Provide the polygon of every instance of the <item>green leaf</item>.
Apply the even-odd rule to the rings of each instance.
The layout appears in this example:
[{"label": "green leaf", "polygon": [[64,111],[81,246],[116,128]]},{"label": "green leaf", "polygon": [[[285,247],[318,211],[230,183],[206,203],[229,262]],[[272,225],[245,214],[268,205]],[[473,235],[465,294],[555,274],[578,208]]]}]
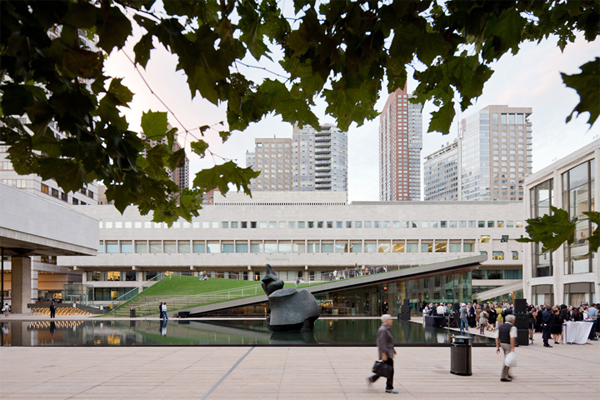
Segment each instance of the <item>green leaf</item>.
[{"label": "green leaf", "polygon": [[590,211],[588,212],[583,212],[584,215],[588,216],[591,223],[596,225],[595,226],[593,233],[588,239],[589,243],[589,254],[597,252],[600,245],[600,212]]},{"label": "green leaf", "polygon": [[193,152],[199,155],[199,156],[203,158],[205,156],[205,152],[208,148],[209,146],[207,142],[203,140],[199,140],[190,143],[190,146]]},{"label": "green leaf", "polygon": [[546,215],[545,216],[527,220],[526,231],[530,238],[515,239],[519,242],[531,242],[543,244],[542,253],[549,251],[555,251],[564,243],[573,244],[577,218],[570,220],[568,212],[564,210],[555,207],[551,207],[552,215]]},{"label": "green leaf", "polygon": [[154,47],[152,41],[154,35],[148,33],[143,35],[139,42],[134,46],[135,58],[135,62],[139,64],[144,68],[146,68],[148,60],[150,59],[150,52]]},{"label": "green leaf", "polygon": [[259,176],[260,172],[252,170],[252,168],[241,168],[231,160],[223,164],[215,166],[209,169],[205,169],[198,172],[193,182],[193,186],[198,188],[205,192],[218,188],[222,194],[226,194],[229,190],[229,183],[233,183],[239,191],[241,187],[247,195],[251,194],[249,187],[250,180]]},{"label": "green leaf", "polygon": [[34,98],[30,90],[29,90],[23,85],[19,85],[10,83],[2,86],[0,88],[2,92],[2,96],[0,99],[0,104],[2,109],[3,115],[15,115],[20,116],[25,113],[25,107],[29,107],[33,106]]},{"label": "green leaf", "polygon": [[446,102],[442,107],[435,111],[431,113],[431,119],[429,127],[428,132],[440,132],[444,134],[449,133],[451,125],[455,115],[455,111],[452,102]]},{"label": "green leaf", "polygon": [[70,2],[69,5],[69,9],[66,15],[64,16],[63,21],[68,24],[74,27],[79,28],[93,28],[96,21],[96,13],[98,9],[92,4],[87,2]]},{"label": "green leaf", "polygon": [[167,112],[153,112],[149,110],[147,113],[143,113],[141,120],[141,126],[143,131],[147,138],[151,140],[158,141],[162,140],[166,136],[168,125],[167,116]]},{"label": "green leaf", "polygon": [[62,67],[68,73],[71,78],[79,77],[87,79],[96,78],[102,73],[103,63],[103,57],[101,52],[94,52],[81,49],[69,50],[63,53]]},{"label": "green leaf", "polygon": [[588,62],[580,67],[581,73],[570,75],[561,72],[562,79],[565,85],[576,90],[580,98],[580,102],[566,119],[567,124],[571,120],[574,114],[579,113],[589,112],[588,125],[592,126],[595,122],[600,114],[600,57],[596,57],[594,61]]},{"label": "green leaf", "polygon": [[[109,54],[115,46],[120,49],[124,46],[127,39],[132,32],[132,28],[131,23],[128,18],[124,15],[118,7],[114,6],[103,6],[100,12],[98,12],[99,18],[98,23],[99,27],[97,32],[99,39],[97,44]],[[107,2],[103,2],[103,4],[110,4]]]}]

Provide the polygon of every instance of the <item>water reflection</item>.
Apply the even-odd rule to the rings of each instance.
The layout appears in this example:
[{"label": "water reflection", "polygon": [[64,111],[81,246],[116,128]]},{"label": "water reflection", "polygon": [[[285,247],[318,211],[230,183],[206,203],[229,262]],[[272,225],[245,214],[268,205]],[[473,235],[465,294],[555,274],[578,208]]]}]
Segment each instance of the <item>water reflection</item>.
[{"label": "water reflection", "polygon": [[[118,321],[47,321],[2,323],[1,346],[137,346],[160,345],[242,345],[301,345],[305,346],[318,345],[330,346],[375,345],[377,330],[381,324],[378,319],[321,319],[315,322],[315,332],[291,333],[273,333],[269,331],[263,319],[238,320]],[[447,345],[451,342],[451,337],[459,333],[433,327],[423,327],[422,324],[395,321],[391,329],[397,346],[422,345],[426,346]],[[493,339],[472,335],[474,345],[493,345]]]}]

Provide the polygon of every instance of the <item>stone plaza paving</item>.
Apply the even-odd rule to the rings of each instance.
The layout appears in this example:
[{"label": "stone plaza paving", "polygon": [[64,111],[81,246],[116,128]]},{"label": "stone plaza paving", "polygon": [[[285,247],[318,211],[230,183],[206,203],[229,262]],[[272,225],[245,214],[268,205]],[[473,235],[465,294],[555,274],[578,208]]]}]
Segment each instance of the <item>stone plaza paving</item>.
[{"label": "stone plaza paving", "polygon": [[535,346],[517,348],[518,366],[511,371],[514,380],[509,383],[499,381],[502,357],[496,354],[495,347],[473,347],[472,376],[458,376],[450,373],[450,347],[399,347],[396,359],[395,387],[400,394],[386,394],[384,378],[370,386],[365,382],[376,356],[376,347],[122,347],[0,347],[0,398],[43,399],[234,399],[372,399],[387,398],[410,399],[589,399],[600,400],[600,342],[589,342],[585,345],[556,345],[552,348],[541,347],[541,334],[535,334]]}]

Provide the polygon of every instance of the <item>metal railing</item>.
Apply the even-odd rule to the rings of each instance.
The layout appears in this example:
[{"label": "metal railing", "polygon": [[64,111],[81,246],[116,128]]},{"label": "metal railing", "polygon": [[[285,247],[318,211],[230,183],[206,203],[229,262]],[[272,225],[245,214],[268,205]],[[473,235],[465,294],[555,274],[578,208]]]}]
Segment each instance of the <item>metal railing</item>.
[{"label": "metal railing", "polygon": [[139,286],[131,290],[120,296],[104,307],[106,307],[112,311],[116,310],[120,306],[126,302],[132,299],[139,294],[149,287],[160,281],[165,277],[165,273],[159,273],[158,275],[149,280],[145,281]]}]

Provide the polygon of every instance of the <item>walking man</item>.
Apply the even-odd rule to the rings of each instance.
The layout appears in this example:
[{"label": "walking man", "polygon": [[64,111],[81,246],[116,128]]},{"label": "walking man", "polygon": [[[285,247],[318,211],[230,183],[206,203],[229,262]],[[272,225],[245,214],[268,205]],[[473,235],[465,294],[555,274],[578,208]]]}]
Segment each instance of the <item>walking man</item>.
[{"label": "walking man", "polygon": [[162,311],[163,319],[168,320],[167,311],[167,306],[166,302],[164,302],[162,307],[163,307]]},{"label": "walking man", "polygon": [[460,333],[468,333],[469,326],[468,325],[468,311],[466,306],[463,302],[459,311],[460,325]]},{"label": "walking man", "polygon": [[[517,335],[517,328],[513,325],[515,320],[515,316],[511,314],[506,316],[506,322],[500,326],[496,333],[496,338],[497,354],[500,354],[500,348],[502,348],[504,355],[505,360],[507,355],[515,350],[515,343]],[[512,381],[512,377],[509,374],[509,367],[506,366],[503,360],[503,366],[501,376],[501,382],[508,382]]]},{"label": "walking man", "polygon": [[[391,367],[391,374],[386,383],[386,393],[398,394],[398,391],[393,388],[393,377],[394,373],[393,364],[393,358],[396,353],[393,342],[393,338],[390,329],[393,323],[392,316],[388,314],[384,314],[381,318],[382,324],[379,329],[377,336],[378,358],[383,361]],[[381,376],[376,374],[366,379],[370,385]]]}]

